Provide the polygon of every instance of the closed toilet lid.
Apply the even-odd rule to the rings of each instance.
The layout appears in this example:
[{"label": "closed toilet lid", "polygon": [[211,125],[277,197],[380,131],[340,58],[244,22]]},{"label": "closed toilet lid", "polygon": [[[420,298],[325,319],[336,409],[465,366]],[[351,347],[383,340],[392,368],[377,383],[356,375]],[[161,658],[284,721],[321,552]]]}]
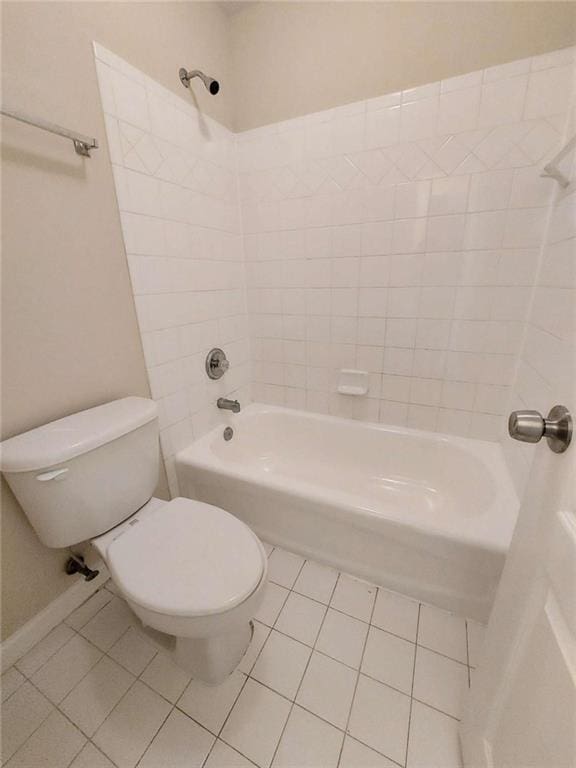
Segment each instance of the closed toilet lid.
[{"label": "closed toilet lid", "polygon": [[264,571],[264,558],[262,546],[256,536],[243,522],[221,509],[205,503],[177,497],[130,527],[127,531],[112,542],[108,549],[108,565],[112,575],[127,599],[149,610],[171,615],[196,616],[223,612],[241,603],[257,588]]}]

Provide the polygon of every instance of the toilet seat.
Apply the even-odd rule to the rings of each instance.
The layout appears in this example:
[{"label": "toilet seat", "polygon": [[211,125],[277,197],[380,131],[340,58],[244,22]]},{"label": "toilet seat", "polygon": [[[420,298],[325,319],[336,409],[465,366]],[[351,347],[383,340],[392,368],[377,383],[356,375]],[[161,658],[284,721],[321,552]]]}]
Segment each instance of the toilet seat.
[{"label": "toilet seat", "polygon": [[151,611],[158,613],[184,617],[205,616],[225,612],[245,601],[258,587],[265,571],[265,553],[257,537],[243,522],[222,509],[202,502],[178,498],[159,507],[144,517],[135,520],[122,534],[112,541],[107,551],[107,561],[111,574],[127,599]]}]

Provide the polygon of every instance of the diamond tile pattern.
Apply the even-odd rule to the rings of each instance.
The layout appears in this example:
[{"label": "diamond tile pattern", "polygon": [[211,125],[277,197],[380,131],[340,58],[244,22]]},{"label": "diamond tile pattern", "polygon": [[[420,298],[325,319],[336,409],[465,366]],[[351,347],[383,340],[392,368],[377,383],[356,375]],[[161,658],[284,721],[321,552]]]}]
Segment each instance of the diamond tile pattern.
[{"label": "diamond tile pattern", "polygon": [[[6,688],[2,714],[3,758],[8,766],[27,768],[48,764],[53,768],[132,768],[137,765],[156,768],[180,765],[214,768],[289,766],[296,768],[356,768],[360,765],[383,767],[421,765],[461,766],[456,730],[471,667],[481,656],[483,626],[330,569],[267,544],[266,552],[277,563],[298,563],[297,573],[288,568],[293,589],[280,588],[284,598],[306,599],[306,608],[285,624],[284,611],[269,613],[270,628],[256,620],[254,638],[239,668],[220,686],[208,686],[191,678],[132,623],[105,653],[71,627],[94,622],[94,638],[101,644],[117,631],[122,602],[118,596],[115,610],[106,610],[111,601],[93,597],[27,654],[5,674]],[[57,703],[53,705],[35,685],[41,683]],[[304,597],[298,588],[318,597]],[[460,657],[462,637],[466,656]]]},{"label": "diamond tile pattern", "polygon": [[[490,440],[499,439],[528,303],[515,303],[514,288],[527,288],[535,278],[534,270],[516,271],[511,281],[506,264],[529,264],[541,242],[554,184],[540,178],[541,164],[559,149],[566,118],[574,49],[565,56],[495,68],[428,85],[398,95],[347,106],[347,113],[337,110],[242,134],[238,139],[240,182],[249,306],[255,340],[254,395],[256,400],[369,421],[378,421]],[[372,378],[367,398],[360,403],[335,393],[340,368],[366,369]],[[489,189],[495,186],[504,173],[520,194],[487,194],[485,208],[479,209],[469,190],[479,183]],[[342,258],[354,260],[359,268],[347,271],[346,292],[341,292]],[[282,190],[274,181],[289,171],[292,184]],[[527,190],[540,184],[544,195],[532,199]],[[454,391],[466,389],[467,397],[453,398]],[[418,197],[418,206],[403,204]]]},{"label": "diamond tile pattern", "polygon": [[[212,404],[221,395],[361,419],[492,440],[498,440],[513,378],[554,182],[540,178],[541,165],[559,149],[565,127],[574,67],[574,49],[499,66],[234,135],[210,119],[199,120],[195,108],[99,46],[95,47],[110,150],[133,289],[152,395],[160,404],[162,447],[172,491],[176,491],[173,454],[223,420]],[[360,402],[336,393],[336,378],[341,368],[360,368],[370,373],[369,395]],[[222,383],[206,382],[202,374],[204,355],[214,343],[225,347],[233,367]],[[487,207],[477,209],[470,189],[492,189],[503,173],[511,178],[511,195],[487,195]],[[292,587],[290,572],[277,577]]]}]

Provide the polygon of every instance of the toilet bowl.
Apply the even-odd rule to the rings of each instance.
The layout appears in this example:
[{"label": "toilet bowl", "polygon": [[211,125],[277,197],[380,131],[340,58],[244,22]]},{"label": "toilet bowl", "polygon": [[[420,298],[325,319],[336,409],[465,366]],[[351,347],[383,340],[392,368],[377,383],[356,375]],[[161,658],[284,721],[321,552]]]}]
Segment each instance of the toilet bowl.
[{"label": "toilet bowl", "polygon": [[201,502],[178,497],[167,503],[154,498],[134,515],[112,530],[90,541],[106,562],[115,584],[143,625],[175,638],[172,649],[176,663],[185,668],[195,677],[212,684],[220,683],[235,669],[246,651],[252,635],[252,619],[261,604],[267,573],[267,558],[261,543],[248,526],[220,508]]},{"label": "toilet bowl", "polygon": [[0,445],[0,468],[43,544],[61,549],[89,540],[107,564],[116,585],[144,626],[154,631],[162,646],[173,652],[176,662],[205,682],[218,683],[234,670],[248,647],[252,631],[251,621],[261,602],[267,574],[267,559],[259,539],[244,523],[218,507],[181,497],[166,503],[152,496],[158,477],[160,461],[157,404],[146,398],[128,397],[79,412],[8,439]]}]

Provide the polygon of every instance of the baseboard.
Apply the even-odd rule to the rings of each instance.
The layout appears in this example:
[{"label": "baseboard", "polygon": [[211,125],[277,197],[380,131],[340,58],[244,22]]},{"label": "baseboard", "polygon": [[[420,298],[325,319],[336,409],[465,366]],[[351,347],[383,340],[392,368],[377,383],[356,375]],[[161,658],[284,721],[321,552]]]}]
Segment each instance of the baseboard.
[{"label": "baseboard", "polygon": [[0,667],[3,672],[12,665],[95,592],[110,578],[109,573],[105,565],[101,562],[94,566],[100,571],[99,576],[88,582],[75,576],[75,583],[4,641],[0,646],[1,662]]}]

